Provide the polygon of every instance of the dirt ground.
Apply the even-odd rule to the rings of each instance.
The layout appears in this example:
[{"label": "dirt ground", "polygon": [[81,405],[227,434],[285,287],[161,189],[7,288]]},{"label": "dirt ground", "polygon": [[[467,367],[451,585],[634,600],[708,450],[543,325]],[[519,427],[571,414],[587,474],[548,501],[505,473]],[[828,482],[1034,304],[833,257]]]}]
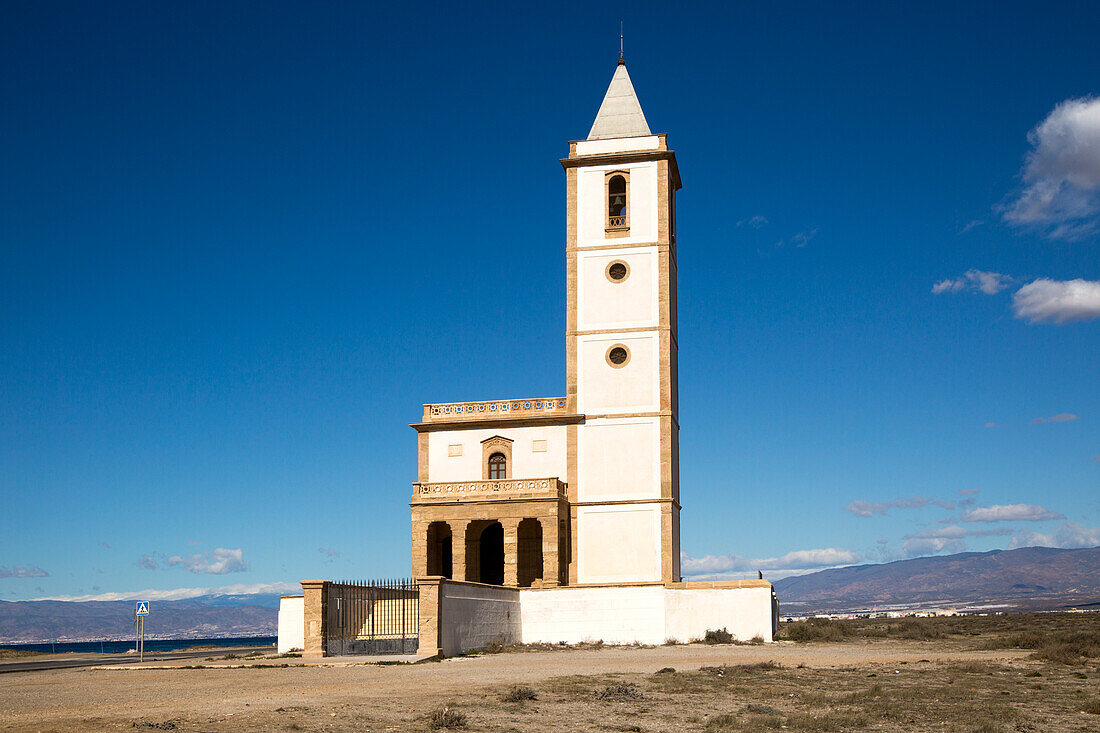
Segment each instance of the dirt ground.
[{"label": "dirt ground", "polygon": [[782,642],[765,645],[686,645],[638,648],[567,649],[486,654],[418,664],[301,666],[296,658],[260,659],[245,667],[225,667],[243,660],[209,661],[200,668],[102,668],[0,674],[0,729],[20,731],[178,730],[183,731],[394,731],[444,729],[475,731],[748,731],[774,729],[821,731],[1100,731],[1100,667],[1094,657],[1063,663],[1034,657],[1027,648],[989,648],[961,633],[930,640],[857,637],[833,642]]}]

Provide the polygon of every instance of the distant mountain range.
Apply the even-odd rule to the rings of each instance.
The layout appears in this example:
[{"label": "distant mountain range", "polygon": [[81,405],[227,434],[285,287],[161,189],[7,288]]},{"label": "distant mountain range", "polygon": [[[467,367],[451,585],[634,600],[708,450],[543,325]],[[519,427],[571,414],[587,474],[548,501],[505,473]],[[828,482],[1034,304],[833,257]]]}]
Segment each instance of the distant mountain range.
[{"label": "distant mountain range", "polygon": [[[133,637],[133,621],[134,601],[0,601],[0,643],[102,640],[121,640]],[[153,601],[145,625],[147,638],[170,638],[177,639],[275,635],[277,631],[278,595],[213,595],[183,600]]]},{"label": "distant mountain range", "polygon": [[918,558],[888,563],[837,568],[783,579],[774,583],[782,614],[904,606],[1006,605],[1021,610],[1055,609],[1070,606],[1100,606],[1100,548],[1066,549],[1028,547],[1019,549]]}]

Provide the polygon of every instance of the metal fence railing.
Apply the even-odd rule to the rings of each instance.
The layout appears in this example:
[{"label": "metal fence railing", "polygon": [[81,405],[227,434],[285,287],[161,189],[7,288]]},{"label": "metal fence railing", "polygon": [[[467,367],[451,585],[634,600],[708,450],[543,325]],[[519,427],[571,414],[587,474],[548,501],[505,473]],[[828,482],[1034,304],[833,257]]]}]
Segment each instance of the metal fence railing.
[{"label": "metal fence railing", "polygon": [[415,654],[418,646],[419,622],[419,587],[411,578],[370,581],[342,581],[330,583],[328,591],[325,648],[329,656],[353,654]]}]

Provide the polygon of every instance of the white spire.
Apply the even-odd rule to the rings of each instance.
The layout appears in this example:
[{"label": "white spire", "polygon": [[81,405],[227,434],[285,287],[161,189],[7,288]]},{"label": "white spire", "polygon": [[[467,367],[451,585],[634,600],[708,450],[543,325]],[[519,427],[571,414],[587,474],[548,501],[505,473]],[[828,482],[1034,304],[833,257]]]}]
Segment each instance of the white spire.
[{"label": "white spire", "polygon": [[644,136],[651,135],[650,130],[638,100],[624,62],[620,60],[587,139],[594,140]]}]

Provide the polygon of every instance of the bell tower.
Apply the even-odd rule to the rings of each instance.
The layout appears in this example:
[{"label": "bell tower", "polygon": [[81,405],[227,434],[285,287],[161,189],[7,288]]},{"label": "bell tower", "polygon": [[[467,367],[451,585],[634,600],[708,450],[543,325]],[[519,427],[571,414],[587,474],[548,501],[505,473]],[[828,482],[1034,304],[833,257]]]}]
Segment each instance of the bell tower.
[{"label": "bell tower", "polygon": [[651,133],[624,62],[621,57],[587,139],[570,143],[569,156],[561,161],[567,177],[567,396],[569,410],[584,416],[583,422],[567,427],[568,480],[571,531],[568,572],[569,584],[679,582],[679,523],[675,192],[681,187],[675,153],[668,148],[665,135]]}]

